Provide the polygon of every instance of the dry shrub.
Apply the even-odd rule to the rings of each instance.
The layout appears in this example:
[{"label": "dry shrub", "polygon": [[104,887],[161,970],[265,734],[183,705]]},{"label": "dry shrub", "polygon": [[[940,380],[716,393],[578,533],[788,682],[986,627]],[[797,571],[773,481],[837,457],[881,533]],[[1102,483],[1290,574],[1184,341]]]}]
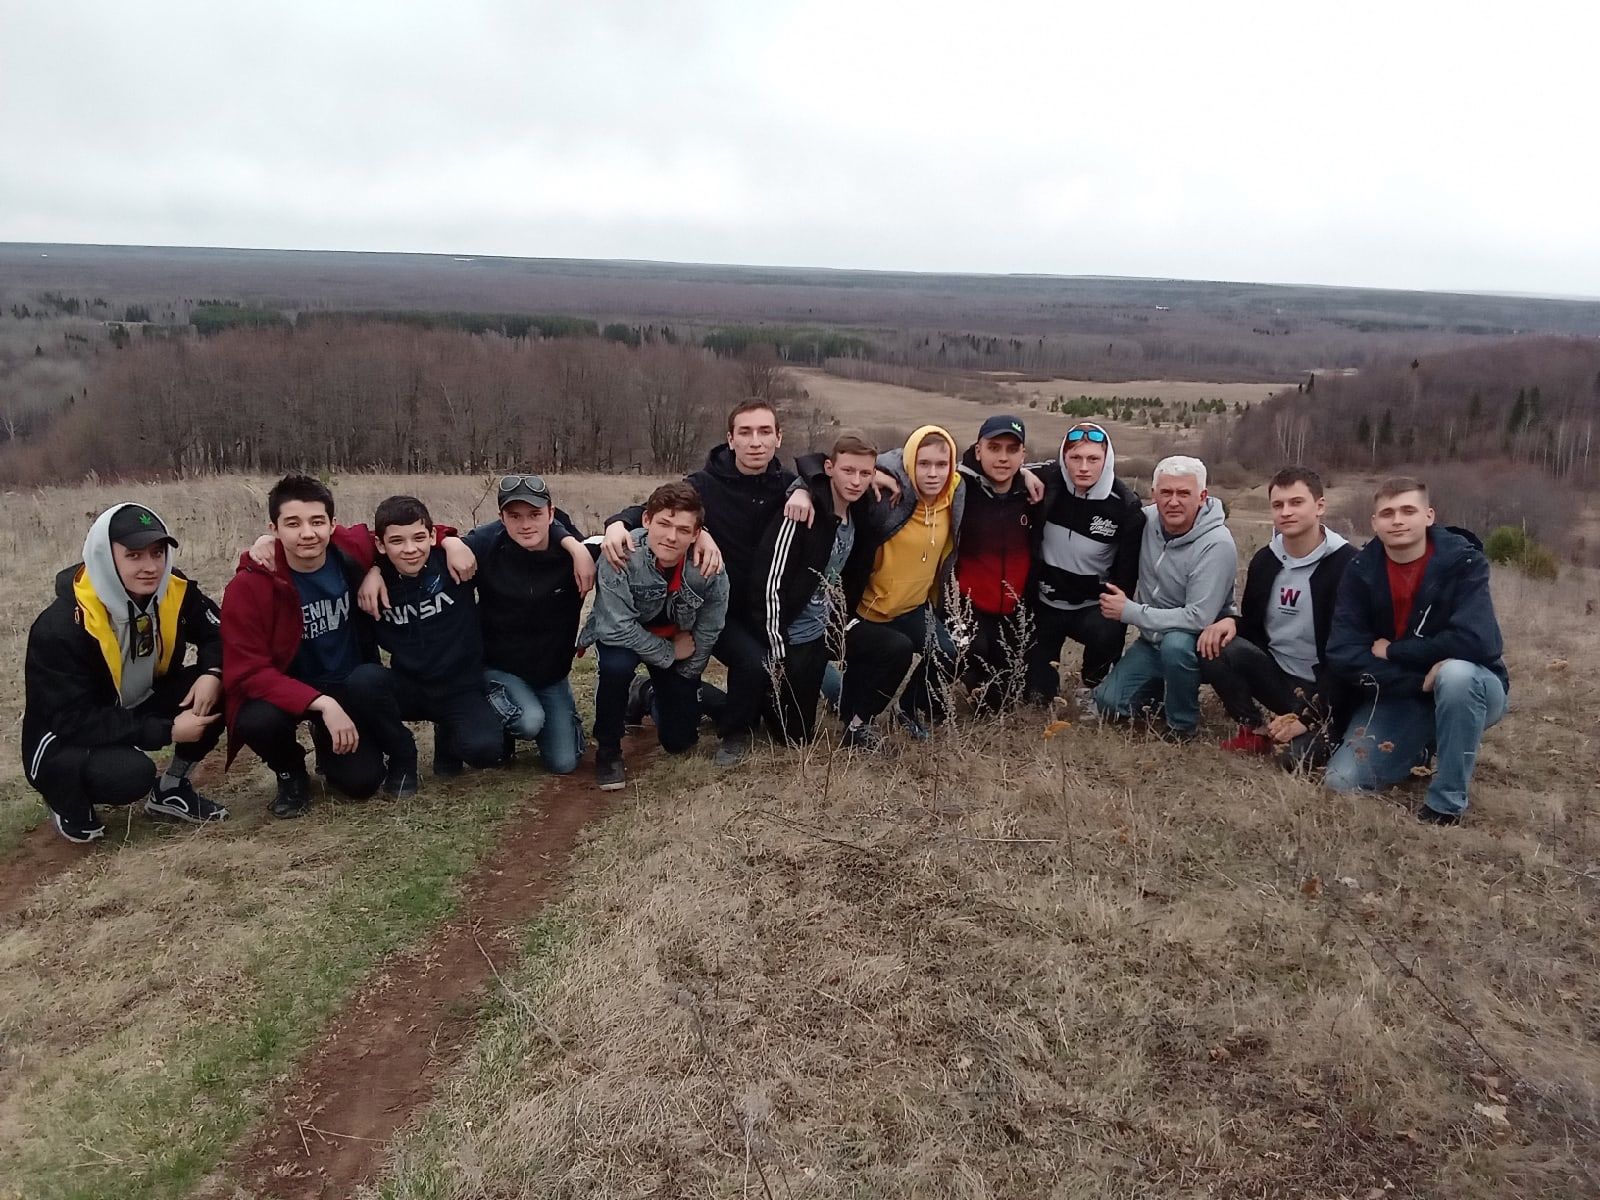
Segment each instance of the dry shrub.
[{"label": "dry shrub", "polygon": [[[403,1145],[384,1195],[967,1197],[1503,1195],[1590,1196],[1599,1185],[1600,1055],[1590,1035],[1600,896],[1587,872],[1596,830],[1583,745],[1600,700],[1544,656],[1594,650],[1593,636],[1574,629],[1513,662],[1518,709],[1485,745],[1470,824],[1445,834],[1417,826],[1401,797],[1335,797],[1266,765],[1094,728],[1060,727],[1046,740],[1037,721],[1014,716],[876,759],[774,753],[733,777],[692,759],[661,768],[581,862],[562,924],[571,940],[514,984],[539,1020],[509,1007],[421,1135]],[[1501,594],[1518,635],[1576,597],[1519,580]]]}]

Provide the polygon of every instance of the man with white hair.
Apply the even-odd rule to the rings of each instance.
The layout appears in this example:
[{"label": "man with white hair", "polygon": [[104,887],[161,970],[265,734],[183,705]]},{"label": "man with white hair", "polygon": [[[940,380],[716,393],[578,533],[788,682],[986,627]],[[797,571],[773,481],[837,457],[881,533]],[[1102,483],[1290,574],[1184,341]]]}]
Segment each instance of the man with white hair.
[{"label": "man with white hair", "polygon": [[1153,503],[1144,509],[1146,520],[1140,550],[1138,582],[1133,600],[1114,584],[1104,584],[1099,606],[1103,616],[1136,627],[1140,634],[1094,693],[1095,705],[1104,719],[1127,720],[1142,712],[1163,709],[1167,730],[1178,739],[1191,739],[1197,731],[1201,677],[1197,649],[1198,634],[1230,608],[1237,570],[1237,552],[1221,501],[1208,495],[1206,466],[1196,458],[1172,455],[1158,463],[1153,474]]}]

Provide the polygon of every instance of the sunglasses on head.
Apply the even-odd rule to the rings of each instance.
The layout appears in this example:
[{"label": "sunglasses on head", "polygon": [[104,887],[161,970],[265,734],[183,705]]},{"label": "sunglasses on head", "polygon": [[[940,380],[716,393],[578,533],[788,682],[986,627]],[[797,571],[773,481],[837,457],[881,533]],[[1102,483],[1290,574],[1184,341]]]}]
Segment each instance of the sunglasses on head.
[{"label": "sunglasses on head", "polygon": [[149,614],[141,613],[135,616],[133,623],[134,635],[134,652],[136,657],[147,657],[155,652],[155,634],[153,618]]},{"label": "sunglasses on head", "polygon": [[548,495],[547,485],[541,476],[533,474],[514,474],[502,476],[499,482],[499,491],[506,492],[521,489],[533,492],[540,495]]},{"label": "sunglasses on head", "polygon": [[1069,431],[1066,437],[1067,443],[1075,443],[1086,439],[1095,443],[1103,443],[1108,440],[1107,435],[1102,429],[1085,429],[1077,428]]}]

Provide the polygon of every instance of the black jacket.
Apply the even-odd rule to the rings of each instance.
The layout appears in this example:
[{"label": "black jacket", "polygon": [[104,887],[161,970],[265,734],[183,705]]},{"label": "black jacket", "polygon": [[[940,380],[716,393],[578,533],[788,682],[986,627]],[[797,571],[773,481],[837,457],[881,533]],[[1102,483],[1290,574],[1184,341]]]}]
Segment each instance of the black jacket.
[{"label": "black jacket", "polygon": [[[73,587],[81,563],[57,573],[54,601],[36,618],[29,632],[25,656],[25,701],[21,745],[26,767],[49,735],[65,744],[84,746],[124,745],[153,750],[170,743],[172,720],[124,708],[101,645],[85,627]],[[196,646],[198,667],[221,674],[222,656],[219,608],[196,584],[175,569],[172,578],[185,581],[168,672],[183,664],[189,645]]]},{"label": "black jacket", "polygon": [[[1036,532],[1037,556],[1031,590],[1034,597],[1076,605],[1099,599],[1101,582],[1111,582],[1131,598],[1137,589],[1141,545],[1146,518],[1138,494],[1114,476],[1109,494],[1100,500],[1076,496],[1058,461],[1030,465],[1046,488]],[[1042,545],[1049,525],[1058,526],[1093,554],[1095,544],[1112,547],[1109,569],[1103,575],[1073,570],[1046,562]]]},{"label": "black jacket", "polygon": [[[1311,572],[1310,586],[1317,661],[1313,694],[1305,697],[1298,714],[1309,726],[1314,718],[1331,717],[1330,727],[1335,736],[1343,731],[1357,694],[1348,682],[1336,674],[1328,663],[1327,646],[1337,604],[1338,588],[1346,571],[1359,552],[1348,543],[1320,560]],[[1267,609],[1272,602],[1272,589],[1283,565],[1270,545],[1262,547],[1253,557],[1249,565],[1237,623],[1238,635],[1264,650],[1269,650],[1265,622]]]},{"label": "black jacket", "polygon": [[[1428,533],[1434,549],[1418,587],[1404,637],[1394,639],[1394,609],[1389,587],[1386,552],[1376,536],[1357,555],[1343,575],[1326,653],[1332,668],[1346,680],[1382,696],[1419,696],[1426,673],[1436,662],[1459,658],[1491,669],[1509,691],[1509,678],[1502,658],[1503,642],[1489,588],[1489,564],[1478,538],[1467,530],[1434,526]],[[1393,639],[1383,660],[1371,653],[1372,644],[1379,638]]]},{"label": "black jacket", "polygon": [[[832,487],[824,468],[824,455],[803,455],[796,464],[813,501],[814,516],[810,526],[784,517],[781,508],[762,535],[754,557],[757,586],[752,588],[746,618],[778,660],[784,657],[786,632],[813,595],[825,574],[841,519],[834,509]],[[858,502],[850,507],[851,518],[856,524],[852,549],[840,576],[845,613],[853,613],[862,596],[879,542],[857,516],[865,504]]]},{"label": "black jacket", "polygon": [[[554,543],[558,534],[553,527],[550,547],[534,552],[517,545],[499,520],[473,529],[464,539],[479,560],[476,578],[485,667],[512,673],[536,688],[551,685],[568,677],[574,656],[583,600],[578,591],[569,554]],[[558,510],[555,517],[570,531],[572,520]]]},{"label": "black jacket", "polygon": [[1027,597],[1039,536],[1041,505],[1031,503],[1020,477],[1014,480],[1009,491],[996,493],[977,460],[974,447],[967,448],[958,467],[966,481],[966,500],[963,512],[955,568],[956,585],[978,613],[1009,616]]},{"label": "black jacket", "polygon": [[[715,446],[708,454],[705,467],[686,476],[705,504],[705,525],[721,550],[730,589],[728,611],[731,619],[748,620],[757,590],[756,549],[774,517],[780,514],[796,475],[781,466],[776,456],[762,475],[752,477],[739,472],[732,449],[725,443]],[[607,519],[606,525],[618,520],[631,530],[642,527],[643,505],[635,505]]]},{"label": "black jacket", "polygon": [[389,604],[377,625],[377,643],[390,654],[391,668],[430,689],[440,691],[483,689],[484,654],[473,581],[461,585],[451,578],[444,551],[435,546],[420,574],[409,578],[402,576],[384,556],[377,560],[388,591]]}]

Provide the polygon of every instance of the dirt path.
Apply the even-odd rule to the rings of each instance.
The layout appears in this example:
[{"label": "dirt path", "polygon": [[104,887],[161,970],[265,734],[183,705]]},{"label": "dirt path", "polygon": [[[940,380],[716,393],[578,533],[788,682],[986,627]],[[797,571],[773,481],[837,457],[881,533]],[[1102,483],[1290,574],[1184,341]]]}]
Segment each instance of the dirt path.
[{"label": "dirt path", "polygon": [[22,837],[18,845],[0,861],[0,922],[23,910],[38,887],[43,883],[83,861],[86,853],[85,847],[71,843],[60,837],[50,822],[46,821]]},{"label": "dirt path", "polygon": [[[498,970],[516,961],[518,927],[536,912],[558,887],[581,830],[609,810],[582,766],[576,774],[548,782],[514,810],[502,840],[465,880],[457,916],[434,931],[424,942],[389,958],[331,1021],[316,1045],[270,1102],[270,1115],[221,1168],[220,1180],[202,1193],[213,1200],[252,1197],[344,1199],[376,1171],[392,1136],[426,1101],[475,1033],[478,1010]],[[628,746],[630,765],[646,757],[641,745]]]}]

